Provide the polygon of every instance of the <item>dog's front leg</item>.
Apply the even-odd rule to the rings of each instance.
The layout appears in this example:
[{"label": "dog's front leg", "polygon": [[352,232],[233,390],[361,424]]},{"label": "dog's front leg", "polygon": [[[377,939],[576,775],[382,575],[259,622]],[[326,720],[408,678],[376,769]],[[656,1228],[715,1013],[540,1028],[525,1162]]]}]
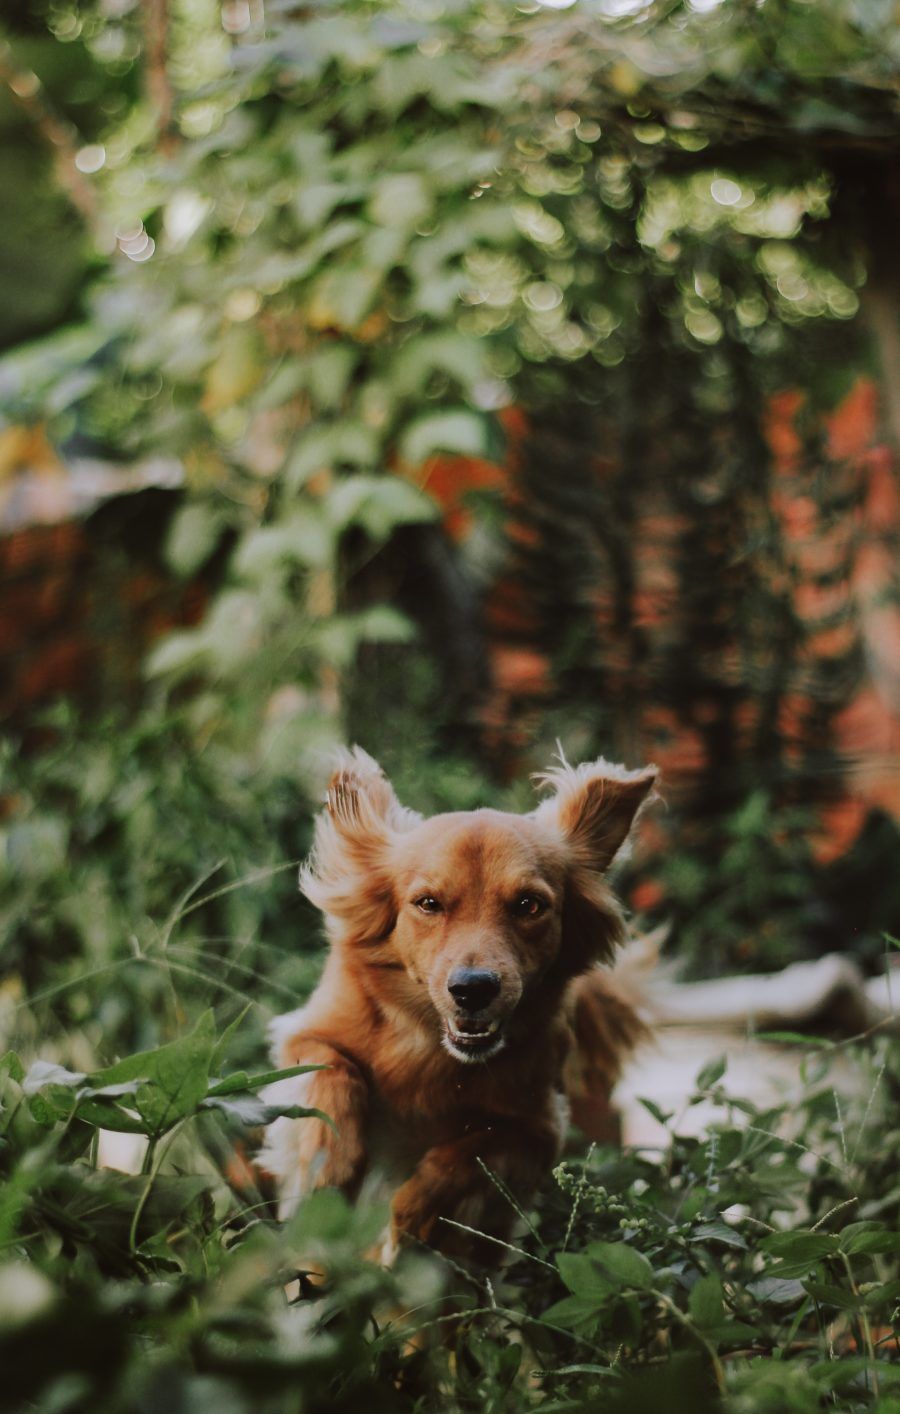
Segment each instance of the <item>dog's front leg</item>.
[{"label": "dog's front leg", "polygon": [[460,1257],[487,1266],[496,1266],[503,1256],[502,1242],[507,1241],[517,1221],[516,1207],[529,1203],[541,1179],[551,1168],[560,1150],[560,1130],[555,1122],[499,1119],[474,1132],[436,1146],[426,1152],[410,1179],[397,1191],[392,1207],[392,1234],[395,1245],[407,1239],[424,1242],[452,1257]]},{"label": "dog's front leg", "polygon": [[300,1037],[292,1039],[285,1049],[285,1065],[322,1065],[326,1068],[271,1085],[266,1097],[284,1104],[295,1104],[321,1111],[332,1123],[313,1117],[277,1119],[269,1128],[259,1165],[278,1179],[280,1219],[291,1217],[300,1199],[317,1188],[335,1187],[352,1196],[362,1176],[366,1161],[365,1128],[369,1087],[355,1063],[322,1040]]}]

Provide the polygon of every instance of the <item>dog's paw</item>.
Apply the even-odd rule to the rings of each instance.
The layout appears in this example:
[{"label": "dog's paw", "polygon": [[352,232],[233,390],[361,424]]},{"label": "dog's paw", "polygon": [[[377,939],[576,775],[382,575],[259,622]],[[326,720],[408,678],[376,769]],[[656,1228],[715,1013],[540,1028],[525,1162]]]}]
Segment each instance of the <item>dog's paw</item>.
[{"label": "dog's paw", "polygon": [[392,1267],[396,1262],[400,1252],[400,1245],[396,1235],[391,1231],[388,1232],[380,1246],[378,1260],[383,1267]]},{"label": "dog's paw", "polygon": [[400,1252],[401,1245],[393,1231],[387,1229],[363,1254],[364,1260],[387,1269],[392,1268],[396,1262]]}]

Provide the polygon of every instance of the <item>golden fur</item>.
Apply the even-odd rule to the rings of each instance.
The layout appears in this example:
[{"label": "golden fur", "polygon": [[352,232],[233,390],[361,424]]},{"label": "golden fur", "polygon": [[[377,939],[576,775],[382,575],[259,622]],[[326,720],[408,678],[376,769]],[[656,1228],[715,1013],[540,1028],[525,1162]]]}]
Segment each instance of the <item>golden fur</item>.
[{"label": "golden fur", "polygon": [[[637,1013],[601,964],[609,962],[624,933],[622,912],[604,876],[657,779],[654,767],[633,773],[600,760],[573,769],[565,764],[541,778],[553,793],[527,816],[486,809],[423,818],[402,807],[376,763],[358,748],[344,756],[331,781],[300,887],[326,916],[331,948],[320,984],[306,1005],[273,1025],[277,1064],[325,1064],[330,1068],[280,1083],[277,1094],[329,1114],[336,1129],[314,1119],[278,1120],[271,1126],[262,1162],[278,1181],[283,1216],[311,1189],[333,1184],[352,1196],[372,1190],[377,1175],[391,1201],[391,1237],[385,1257],[404,1239],[420,1240],[456,1255],[495,1261],[497,1250],[452,1224],[456,1222],[503,1241],[516,1215],[486,1169],[525,1204],[559,1155],[570,1100],[578,1117],[606,1103],[623,1057],[643,1029]],[[463,1009],[455,979],[489,976],[493,994],[474,1010],[469,994]]]}]

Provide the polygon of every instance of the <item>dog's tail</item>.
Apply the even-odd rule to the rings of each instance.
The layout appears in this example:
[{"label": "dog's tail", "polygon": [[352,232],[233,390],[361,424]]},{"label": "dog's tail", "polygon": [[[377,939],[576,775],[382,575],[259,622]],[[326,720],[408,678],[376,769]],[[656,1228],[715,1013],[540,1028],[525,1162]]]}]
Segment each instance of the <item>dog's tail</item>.
[{"label": "dog's tail", "polygon": [[612,1090],[630,1053],[650,1035],[651,992],[665,929],[632,939],[623,949],[612,967],[595,967],[574,981],[570,995],[570,1017],[574,1042],[564,1078],[573,1120],[588,1138],[602,1142],[618,1139],[618,1120],[611,1102]]}]

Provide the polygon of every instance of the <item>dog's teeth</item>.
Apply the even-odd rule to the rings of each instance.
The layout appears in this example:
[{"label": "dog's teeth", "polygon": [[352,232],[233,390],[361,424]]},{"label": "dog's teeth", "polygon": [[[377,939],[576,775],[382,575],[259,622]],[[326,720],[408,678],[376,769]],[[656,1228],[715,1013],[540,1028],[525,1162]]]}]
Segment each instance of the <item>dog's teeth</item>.
[{"label": "dog's teeth", "polygon": [[492,1021],[483,1028],[478,1030],[459,1030],[453,1023],[448,1024],[448,1033],[453,1039],[462,1044],[485,1040],[496,1034],[499,1029],[500,1021]]}]

